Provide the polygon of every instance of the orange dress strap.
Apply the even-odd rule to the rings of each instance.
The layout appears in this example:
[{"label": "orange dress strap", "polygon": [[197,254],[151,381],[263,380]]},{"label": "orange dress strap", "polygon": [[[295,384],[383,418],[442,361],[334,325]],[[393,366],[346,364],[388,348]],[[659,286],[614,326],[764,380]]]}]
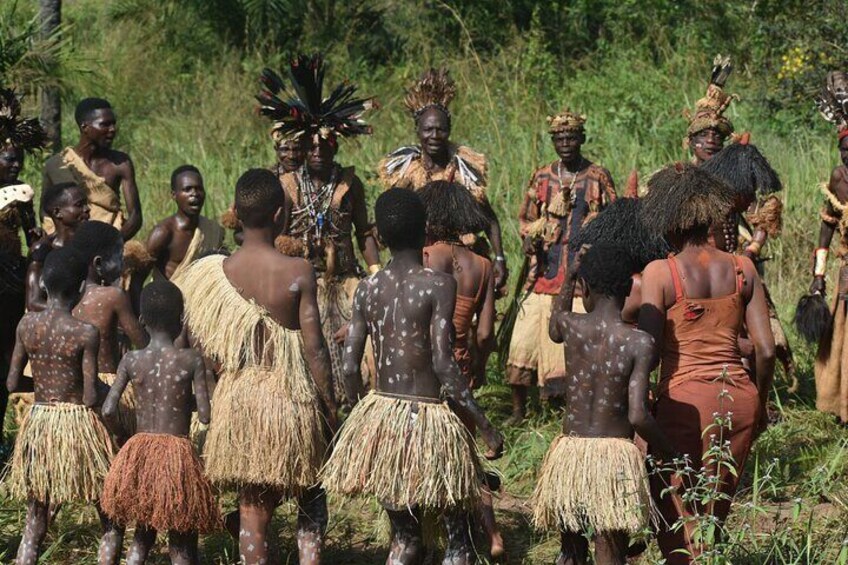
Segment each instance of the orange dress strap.
[{"label": "orange dress strap", "polygon": [[675,304],[685,299],[685,295],[679,271],[674,257],[672,256],[667,260],[672,278],[675,294]]},{"label": "orange dress strap", "polygon": [[741,294],[744,288],[745,281],[745,277],[740,256],[733,255],[733,257],[736,275],[737,289],[737,293]]}]

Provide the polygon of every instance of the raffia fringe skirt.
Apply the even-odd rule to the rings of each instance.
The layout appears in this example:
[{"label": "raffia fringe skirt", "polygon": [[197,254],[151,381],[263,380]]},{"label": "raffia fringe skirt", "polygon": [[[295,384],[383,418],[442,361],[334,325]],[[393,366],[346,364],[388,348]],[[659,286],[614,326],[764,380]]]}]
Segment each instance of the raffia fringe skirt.
[{"label": "raffia fringe skirt", "polygon": [[473,508],[480,495],[480,479],[482,471],[474,440],[454,412],[444,403],[425,402],[381,395],[372,392],[358,403],[339,432],[332,454],[322,472],[322,484],[328,492],[350,496],[362,494],[373,495],[385,504],[398,508],[417,506],[435,510],[457,507]]},{"label": "raffia fringe skirt", "polygon": [[588,438],[559,435],[553,442],[544,459],[533,496],[534,508],[534,525],[541,530],[564,530],[574,532],[606,532],[619,531],[635,534],[648,526],[652,512],[651,499],[644,457],[632,441],[618,438]]},{"label": "raffia fringe skirt", "polygon": [[189,439],[165,434],[139,433],[130,438],[115,458],[105,481],[101,505],[104,511],[120,524],[142,524],[162,532],[170,531],[207,533],[220,528],[221,518],[211,484],[204,474],[202,463],[197,456]]},{"label": "raffia fringe skirt", "polygon": [[[136,398],[132,382],[129,382],[124,390],[119,402],[118,411],[118,421],[123,431],[129,436],[133,435],[137,429],[136,410]],[[113,373],[98,373],[99,380],[111,387],[114,383],[117,375]]]},{"label": "raffia fringe skirt", "polygon": [[81,405],[68,403],[33,404],[18,433],[8,478],[8,486],[11,496],[18,499],[33,499],[54,504],[62,504],[68,502],[94,502],[99,499],[104,479],[108,471],[114,452],[110,434],[94,411]]},{"label": "raffia fringe skirt", "polygon": [[294,400],[289,393],[284,377],[267,369],[255,367],[242,370],[236,375],[224,374],[216,387],[211,418],[204,449],[207,476],[215,483],[227,487],[237,487],[243,485],[266,485],[289,497],[297,496],[305,489],[316,484],[327,449],[325,426],[318,399],[312,396],[310,400]]}]

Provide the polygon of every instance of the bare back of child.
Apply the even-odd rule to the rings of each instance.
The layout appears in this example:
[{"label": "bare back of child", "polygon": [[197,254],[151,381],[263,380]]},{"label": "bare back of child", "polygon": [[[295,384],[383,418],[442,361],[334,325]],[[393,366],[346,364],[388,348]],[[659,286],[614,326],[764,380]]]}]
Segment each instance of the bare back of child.
[{"label": "bare back of child", "polygon": [[[17,390],[27,359],[32,363],[35,400],[18,433],[8,484],[13,497],[28,501],[26,527],[19,548],[16,562],[20,564],[36,564],[49,522],[50,507],[57,509],[67,502],[86,502],[98,504],[102,486],[113,452],[110,436],[93,407],[98,404],[97,381],[97,362],[99,339],[97,328],[72,316],[71,309],[80,298],[87,268],[84,257],[72,248],[61,248],[52,252],[45,260],[42,279],[47,292],[47,303],[44,311],[26,314],[18,327],[17,338],[7,382],[9,391]],[[119,561],[123,532],[101,513],[104,532],[99,552],[99,563],[115,563]]]},{"label": "bare back of child", "polygon": [[561,435],[554,440],[541,469],[535,493],[534,522],[539,529],[558,528],[561,533],[561,551],[556,564],[586,563],[589,548],[584,533],[592,532],[595,543],[595,561],[606,564],[625,564],[629,537],[648,527],[651,507],[644,457],[632,441],[636,431],[664,453],[671,454],[671,447],[650,414],[648,407],[649,377],[656,353],[652,336],[623,322],[621,312],[632,285],[632,258],[621,248],[597,243],[580,258],[577,275],[581,280],[588,314],[565,312],[565,291],[555,301],[549,329],[551,340],[565,344],[566,372],[566,404]]}]

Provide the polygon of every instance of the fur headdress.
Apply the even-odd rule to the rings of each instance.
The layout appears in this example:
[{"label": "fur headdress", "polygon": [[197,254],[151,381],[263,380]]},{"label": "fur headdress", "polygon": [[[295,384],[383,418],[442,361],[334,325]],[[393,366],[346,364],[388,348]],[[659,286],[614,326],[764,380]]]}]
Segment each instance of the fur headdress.
[{"label": "fur headdress", "polygon": [[326,139],[337,137],[352,137],[372,133],[372,128],[362,120],[362,115],[367,111],[378,106],[374,98],[355,98],[356,86],[345,81],[335,87],[328,97],[323,98],[324,64],[321,54],[310,56],[300,55],[291,62],[288,74],[292,90],[287,88],[280,76],[268,67],[263,70],[260,78],[263,88],[256,98],[260,104],[259,112],[273,121],[271,137],[277,142],[302,136],[317,134]]},{"label": "fur headdress", "polygon": [[848,73],[841,71],[830,71],[827,76],[825,84],[820,94],[815,100],[818,110],[825,120],[836,125],[840,141],[848,135]]},{"label": "fur headdress", "polygon": [[572,131],[583,132],[586,120],[585,116],[572,111],[567,107],[555,115],[547,117],[548,127],[549,134],[553,134],[564,131]]},{"label": "fur headdress", "polygon": [[733,131],[733,127],[731,123],[723,114],[734,99],[738,99],[737,95],[724,93],[724,86],[733,68],[729,57],[718,55],[714,58],[710,81],[705,96],[696,102],[694,114],[687,110],[683,113],[689,121],[686,137],[683,142],[688,147],[688,141],[691,137],[699,132],[712,127],[727,138]]},{"label": "fur headdress", "polygon": [[11,145],[28,152],[43,148],[47,141],[46,133],[36,118],[25,119],[21,118],[21,106],[20,101],[13,89],[0,88],[0,146]]},{"label": "fur headdress", "polygon": [[608,245],[620,247],[626,251],[633,261],[636,272],[641,272],[650,261],[666,258],[672,250],[662,236],[656,234],[645,227],[640,214],[642,203],[640,199],[630,198],[620,198],[613,202],[603,210],[569,241],[569,250],[575,253],[585,245]]},{"label": "fur headdress", "polygon": [[440,109],[450,120],[451,116],[449,106],[456,94],[456,85],[446,68],[437,69],[430,68],[406,92],[404,100],[405,105],[417,123],[424,111],[432,107]]},{"label": "fur headdress", "polygon": [[642,199],[641,217],[645,226],[658,235],[664,235],[675,232],[684,232],[699,226],[709,226],[722,221],[731,212],[735,199],[735,192],[727,183],[707,172],[702,168],[686,163],[676,163],[667,166],[655,173],[648,181],[648,194]]},{"label": "fur headdress", "polygon": [[782,184],[776,172],[765,157],[754,145],[747,142],[747,135],[743,135],[740,141],[727,146],[701,165],[701,168],[729,184],[739,194],[749,202],[753,201],[758,197],[763,197],[781,190]]}]

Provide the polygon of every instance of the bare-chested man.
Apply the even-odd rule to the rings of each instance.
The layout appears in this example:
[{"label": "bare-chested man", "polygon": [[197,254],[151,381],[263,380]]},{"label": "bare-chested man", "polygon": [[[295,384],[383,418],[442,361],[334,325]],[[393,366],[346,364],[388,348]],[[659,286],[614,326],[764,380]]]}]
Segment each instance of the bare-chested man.
[{"label": "bare-chested man", "polygon": [[53,185],[43,191],[41,202],[42,213],[49,219],[53,228],[52,232],[35,243],[31,248],[30,261],[26,276],[26,309],[31,312],[40,311],[45,308],[47,299],[45,291],[41,286],[41,275],[46,257],[54,249],[63,247],[69,243],[78,227],[90,218],[90,207],[84,190],[72,182]]},{"label": "bare-chested man", "polygon": [[[69,147],[46,162],[43,175],[43,191],[58,183],[73,182],[84,189],[92,209],[90,218],[111,224],[120,230],[125,241],[132,239],[142,226],[142,212],[133,163],[127,154],[112,149],[112,144],[117,133],[117,120],[109,101],[97,98],[86,98],[79,102],[75,111],[75,119],[80,131],[79,142],[73,147]],[[44,227],[49,234],[53,229],[52,222],[45,220]],[[122,209],[121,196],[126,210],[126,216]]]},{"label": "bare-chested man", "polygon": [[[42,279],[48,295],[46,310],[26,314],[18,327],[17,338],[7,382],[8,391],[13,392],[17,389],[28,359],[32,361],[35,401],[18,434],[8,484],[12,496],[28,501],[26,525],[17,556],[17,564],[36,564],[47,529],[50,506],[58,507],[68,502],[98,503],[102,486],[113,452],[110,435],[92,408],[98,403],[97,378],[97,362],[99,339],[97,328],[73,317],[71,311],[81,295],[87,270],[85,259],[74,249],[62,248],[51,253],[46,259]],[[101,512],[101,519],[104,530],[98,560],[101,565],[119,563],[123,530],[117,527]]]},{"label": "bare-chested man", "polygon": [[[469,537],[468,514],[479,502],[480,465],[472,438],[454,412],[440,400],[442,391],[472,417],[490,450],[486,458],[496,459],[501,454],[503,439],[476,403],[453,355],[452,319],[458,285],[452,276],[422,266],[422,250],[425,239],[425,210],[416,192],[394,187],[379,196],[374,210],[381,239],[391,250],[392,260],[384,269],[362,281],[356,290],[351,324],[345,346],[344,366],[346,391],[354,408],[336,440],[335,448],[321,476],[328,491],[349,496],[366,493],[377,497],[388,513],[392,526],[392,542],[387,564],[422,563],[424,545],[421,535],[421,519],[427,516],[443,516],[447,521],[448,539],[444,563],[458,564],[473,563],[475,558]],[[373,341],[378,373],[375,391],[362,398],[361,363],[368,335]]]},{"label": "bare-chested man", "polygon": [[173,171],[171,178],[171,195],[177,206],[177,212],[158,223],[151,232],[147,240],[147,249],[154,261],[154,277],[170,280],[178,277],[190,263],[205,253],[222,248],[224,240],[224,231],[218,222],[201,215],[206,196],[203,179],[199,170],[191,165],[182,165]]},{"label": "bare-chested man", "polygon": [[[89,221],[82,224],[75,234],[71,246],[84,256],[89,266],[83,297],[73,310],[74,317],[98,327],[100,338],[98,362],[99,379],[110,386],[114,381],[121,355],[121,344],[119,340],[119,329],[128,337],[134,348],[141,348],[147,344],[148,337],[135,315],[128,295],[117,283],[121,275],[123,262],[123,241],[119,231],[110,225],[99,221]],[[119,441],[123,443],[135,430],[134,400],[131,390],[122,398]]]},{"label": "bare-chested man", "polygon": [[566,406],[561,435],[554,440],[542,466],[535,493],[534,523],[540,529],[559,529],[561,533],[561,551],[556,565],[587,564],[588,543],[584,535],[590,534],[595,542],[595,562],[606,565],[625,564],[628,535],[636,534],[649,525],[651,501],[644,458],[633,442],[635,430],[664,456],[672,456],[671,445],[649,413],[648,388],[655,348],[653,337],[623,322],[621,313],[632,284],[633,260],[623,248],[600,244],[594,246],[582,257],[578,270],[589,314],[571,313],[562,292],[555,302],[549,328],[551,340],[565,344],[566,372]]},{"label": "bare-chested man", "polygon": [[204,449],[207,475],[217,484],[239,489],[239,547],[242,563],[266,563],[269,558],[269,526],[274,511],[283,498],[297,498],[299,508],[297,536],[300,564],[319,563],[327,516],[325,495],[318,484],[318,474],[325,457],[330,429],[335,426],[336,406],[331,383],[329,355],[323,339],[317,303],[315,273],[307,260],[284,256],[274,248],[274,237],[284,216],[284,197],[278,178],[270,170],[252,169],[244,173],[235,186],[235,210],[245,232],[242,246],[229,257],[214,254],[192,263],[182,278],[188,329],[205,355],[220,366],[220,378],[216,389],[212,417]]},{"label": "bare-chested man", "polygon": [[141,311],[152,340],[145,349],[128,353],[121,362],[116,380],[103,406],[104,417],[116,416],[122,392],[132,382],[137,399],[138,433],[129,440],[116,457],[106,478],[103,494],[103,509],[112,519],[124,524],[135,523],[135,537],[127,558],[128,565],[144,564],[156,540],[157,531],[168,533],[171,564],[199,564],[197,551],[198,535],[216,529],[221,520],[211,485],[203,472],[203,467],[188,438],[192,409],[196,405],[200,422],[208,425],[211,411],[205,380],[205,366],[202,356],[194,349],[175,347],[174,341],[182,329],[183,302],[180,290],[171,282],[162,280],[151,283],[142,292]]}]

